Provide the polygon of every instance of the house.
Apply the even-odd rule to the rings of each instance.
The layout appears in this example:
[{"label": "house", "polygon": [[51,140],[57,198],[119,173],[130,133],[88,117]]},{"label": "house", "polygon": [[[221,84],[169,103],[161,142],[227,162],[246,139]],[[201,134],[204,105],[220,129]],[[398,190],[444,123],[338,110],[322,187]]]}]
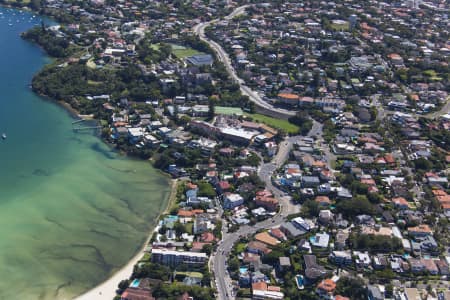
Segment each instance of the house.
[{"label": "house", "polygon": [[301,217],[297,217],[293,219],[292,218],[291,222],[294,226],[301,230],[308,231],[310,231],[312,228],[313,227],[310,221],[306,220]]},{"label": "house", "polygon": [[301,180],[302,183],[302,187],[306,187],[304,188],[311,187],[318,187],[316,186],[320,185],[320,181],[318,177],[316,176],[303,176]]},{"label": "house", "polygon": [[333,280],[329,279],[325,279],[320,282],[316,289],[316,293],[323,299],[334,299],[334,297],[333,296],[336,288],[336,284]]},{"label": "house", "polygon": [[223,195],[223,205],[224,209],[232,209],[241,205],[244,203],[244,200],[242,196],[238,194],[234,193],[228,193],[228,192]]},{"label": "house", "polygon": [[428,235],[432,235],[432,231],[430,227],[426,224],[420,224],[420,225],[413,227],[409,227],[408,230],[408,234],[414,237],[424,237]]},{"label": "house", "polygon": [[435,263],[439,270],[439,274],[441,275],[448,276],[450,275],[450,271],[449,266],[445,260],[441,259],[437,260],[436,259]]},{"label": "house", "polygon": [[348,232],[341,230],[340,229],[336,235],[335,240],[335,248],[339,250],[343,250],[345,248],[346,244],[346,242],[349,236]]},{"label": "house", "polygon": [[247,248],[247,249],[249,252],[261,255],[270,253],[271,251],[266,244],[263,243],[258,241],[252,241],[248,243]]},{"label": "house", "polygon": [[284,294],[280,291],[279,287],[268,286],[267,283],[263,282],[254,282],[256,283],[252,283],[252,299],[257,300],[261,300],[272,299],[276,300],[280,299],[280,300],[284,298]]},{"label": "house", "polygon": [[438,244],[434,238],[433,236],[429,235],[428,236],[422,237],[420,239],[420,250],[427,253],[436,254],[439,252],[438,245]]},{"label": "house", "polygon": [[330,205],[331,203],[331,199],[330,201],[329,197],[325,196],[318,196],[315,198],[315,202],[319,204],[319,206],[323,206],[325,207]]},{"label": "house", "polygon": [[337,198],[340,199],[344,200],[346,199],[350,199],[352,198],[352,194],[351,193],[348,189],[341,187],[337,189]]},{"label": "house", "polygon": [[277,272],[281,273],[291,268],[291,264],[290,259],[289,257],[279,257],[279,260],[277,264]]},{"label": "house", "polygon": [[368,253],[368,252],[353,251],[353,255],[356,256],[355,262],[357,267],[362,268],[367,268],[371,266],[371,259]]},{"label": "house", "polygon": [[211,243],[217,240],[216,239],[216,238],[212,232],[203,232],[200,236],[200,241],[203,242],[207,243]]},{"label": "house", "polygon": [[420,273],[424,271],[425,271],[425,266],[421,260],[421,259],[410,258],[408,261],[410,265],[411,271],[411,272],[416,273]]},{"label": "house", "polygon": [[422,265],[423,265],[425,270],[431,275],[437,275],[439,274],[439,270],[433,259],[426,259],[422,258],[421,261]]},{"label": "house", "polygon": [[315,255],[303,255],[304,262],[305,266],[305,277],[310,280],[315,281],[323,277],[327,274],[327,272],[325,268],[317,264],[317,259]]},{"label": "house", "polygon": [[231,189],[231,186],[229,182],[227,181],[219,181],[215,186],[218,193],[221,194],[227,192]]},{"label": "house", "polygon": [[297,227],[291,222],[285,222],[280,226],[280,230],[287,236],[291,238],[295,238],[306,233],[308,231],[301,229],[300,229]]},{"label": "house", "polygon": [[278,96],[278,102],[287,105],[294,106],[298,106],[299,102],[299,96],[295,94],[287,93],[279,93]]},{"label": "house", "polygon": [[271,246],[274,246],[280,243],[281,242],[277,239],[273,237],[267,232],[262,232],[255,235],[255,240],[259,241]]},{"label": "house", "polygon": [[138,288],[133,287],[129,287],[124,291],[120,297],[121,300],[157,300],[152,295],[151,289],[147,288],[142,288],[138,287]]},{"label": "house", "polygon": [[329,241],[330,237],[329,234],[325,233],[317,233],[316,235],[311,237],[310,240],[311,245],[312,245],[319,248],[327,248],[328,246]]},{"label": "house", "polygon": [[256,205],[261,206],[268,210],[269,211],[275,211],[278,207],[279,203],[277,199],[273,197],[271,193],[266,190],[262,191],[260,191],[256,193],[255,201]]},{"label": "house", "polygon": [[240,287],[246,287],[250,286],[251,282],[251,276],[250,272],[246,271],[244,272],[240,272],[238,282]]},{"label": "house", "polygon": [[134,144],[138,142],[143,138],[144,134],[144,130],[141,128],[128,128],[128,135],[130,143]]},{"label": "house", "polygon": [[333,221],[334,215],[330,210],[321,210],[319,213],[319,221],[320,223],[325,225],[329,224]]},{"label": "house", "polygon": [[278,228],[272,228],[271,230],[270,228],[269,234],[279,240],[283,241],[287,240],[287,239],[284,233]]},{"label": "house", "polygon": [[392,201],[394,204],[396,208],[401,209],[408,209],[410,208],[410,204],[409,203],[405,198],[401,197],[395,197],[397,198],[393,198]]},{"label": "house", "polygon": [[373,257],[373,265],[374,269],[379,270],[385,269],[389,264],[387,259],[386,256],[382,255],[383,254],[378,254]]},{"label": "house", "polygon": [[380,286],[376,285],[369,285],[367,286],[368,298],[370,300],[383,300],[385,299],[384,294],[385,293],[381,291]]},{"label": "house", "polygon": [[352,256],[350,251],[332,251],[329,256],[329,260],[333,262],[334,264],[342,266],[352,264],[353,260],[352,261]]}]

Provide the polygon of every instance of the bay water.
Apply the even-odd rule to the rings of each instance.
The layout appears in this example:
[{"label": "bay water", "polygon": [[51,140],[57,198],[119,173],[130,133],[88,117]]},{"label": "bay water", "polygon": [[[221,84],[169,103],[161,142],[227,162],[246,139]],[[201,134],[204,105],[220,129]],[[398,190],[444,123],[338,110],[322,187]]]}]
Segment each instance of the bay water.
[{"label": "bay water", "polygon": [[49,61],[40,48],[20,38],[20,33],[41,22],[41,18],[29,13],[0,7],[0,134],[4,132],[8,138],[0,140],[0,299],[70,299],[103,281],[127,262],[139,250],[155,223],[157,215],[164,209],[170,190],[168,179],[153,168],[148,162],[131,160],[116,153],[91,133],[75,133],[72,129],[73,118],[61,107],[34,94],[29,87],[33,75]]}]

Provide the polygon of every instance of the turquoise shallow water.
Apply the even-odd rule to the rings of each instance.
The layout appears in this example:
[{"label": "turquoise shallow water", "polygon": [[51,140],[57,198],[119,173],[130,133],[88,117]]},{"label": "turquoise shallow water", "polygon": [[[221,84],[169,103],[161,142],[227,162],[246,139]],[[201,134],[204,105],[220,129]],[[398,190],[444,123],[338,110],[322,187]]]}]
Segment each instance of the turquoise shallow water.
[{"label": "turquoise shallow water", "polygon": [[31,14],[0,8],[0,133],[6,132],[7,140],[0,140],[0,299],[67,299],[78,295],[99,283],[127,262],[140,248],[160,211],[164,208],[169,191],[168,180],[145,162],[127,159],[112,151],[96,137],[90,134],[77,134],[72,131],[72,118],[60,107],[42,99],[32,93],[28,87],[32,77],[48,60],[39,48],[20,39],[19,34],[40,21],[37,17],[33,19]]}]

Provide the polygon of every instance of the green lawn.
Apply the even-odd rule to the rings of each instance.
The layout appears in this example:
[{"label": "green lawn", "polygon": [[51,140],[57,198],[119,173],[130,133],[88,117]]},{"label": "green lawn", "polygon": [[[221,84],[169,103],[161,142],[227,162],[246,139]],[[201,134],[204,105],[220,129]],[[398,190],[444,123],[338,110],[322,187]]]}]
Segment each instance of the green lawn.
[{"label": "green lawn", "polygon": [[187,57],[200,54],[205,54],[194,49],[178,45],[172,44],[171,45],[172,49],[172,53],[178,58],[182,59]]},{"label": "green lawn", "polygon": [[185,224],[185,227],[188,234],[193,234],[193,223],[189,223]]},{"label": "green lawn", "polygon": [[217,114],[232,115],[234,114],[239,115],[243,115],[243,112],[241,108],[233,107],[226,107],[216,106],[215,109],[215,113]]},{"label": "green lawn", "polygon": [[178,271],[177,270],[176,275],[187,276],[199,278],[203,278],[203,274],[199,272],[191,272],[185,271],[187,272],[180,272]]},{"label": "green lawn", "polygon": [[239,243],[234,247],[236,248],[236,252],[239,253],[240,253],[244,252],[247,246],[247,244],[245,243]]},{"label": "green lawn", "polygon": [[244,115],[251,118],[254,121],[260,122],[272,127],[283,130],[287,133],[291,133],[293,134],[298,133],[299,129],[299,127],[295,125],[290,123],[286,120],[280,119],[275,118],[259,114],[251,114],[245,113]]},{"label": "green lawn", "polygon": [[250,118],[254,121],[262,123],[275,128],[284,130],[287,133],[294,133],[292,134],[298,133],[299,127],[295,125],[288,122],[287,120],[279,119],[264,115],[260,114],[254,114],[244,113],[241,108],[233,107],[227,107],[215,106],[215,113],[217,114],[234,115],[232,114],[239,115],[244,115]]},{"label": "green lawn", "polygon": [[350,27],[348,23],[341,24],[331,23],[330,25],[331,29],[335,30],[336,31],[349,31]]},{"label": "green lawn", "polygon": [[158,44],[152,44],[150,45],[151,49],[159,51],[158,50],[160,49],[160,45]]},{"label": "green lawn", "polygon": [[21,3],[25,5],[29,4],[31,0],[24,0],[20,1],[16,0],[8,0],[5,2],[14,3]]}]

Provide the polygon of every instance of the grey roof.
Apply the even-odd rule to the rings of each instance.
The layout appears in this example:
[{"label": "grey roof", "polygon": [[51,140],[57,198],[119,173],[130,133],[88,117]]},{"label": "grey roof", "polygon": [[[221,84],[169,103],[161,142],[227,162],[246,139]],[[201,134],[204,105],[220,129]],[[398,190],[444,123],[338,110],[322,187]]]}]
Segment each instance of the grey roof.
[{"label": "grey roof", "polygon": [[290,259],[289,257],[279,257],[279,265],[282,266],[291,266]]},{"label": "grey roof", "polygon": [[286,222],[281,225],[281,229],[285,231],[290,235],[293,237],[298,237],[296,236],[302,235],[306,233],[306,231],[301,230],[296,227],[290,222]]},{"label": "grey roof", "polygon": [[196,55],[188,57],[186,60],[190,63],[197,66],[208,65],[209,65],[213,63],[213,59],[212,55],[208,54],[204,54],[206,55]]},{"label": "grey roof", "polygon": [[304,259],[306,268],[305,272],[305,276],[310,279],[317,279],[326,275],[328,273],[327,272],[324,267],[321,266],[316,263],[316,256],[314,255],[303,255]]},{"label": "grey roof", "polygon": [[369,300],[370,299],[376,300],[380,299],[384,299],[384,297],[381,293],[380,289],[376,286],[372,285],[368,285]]}]

